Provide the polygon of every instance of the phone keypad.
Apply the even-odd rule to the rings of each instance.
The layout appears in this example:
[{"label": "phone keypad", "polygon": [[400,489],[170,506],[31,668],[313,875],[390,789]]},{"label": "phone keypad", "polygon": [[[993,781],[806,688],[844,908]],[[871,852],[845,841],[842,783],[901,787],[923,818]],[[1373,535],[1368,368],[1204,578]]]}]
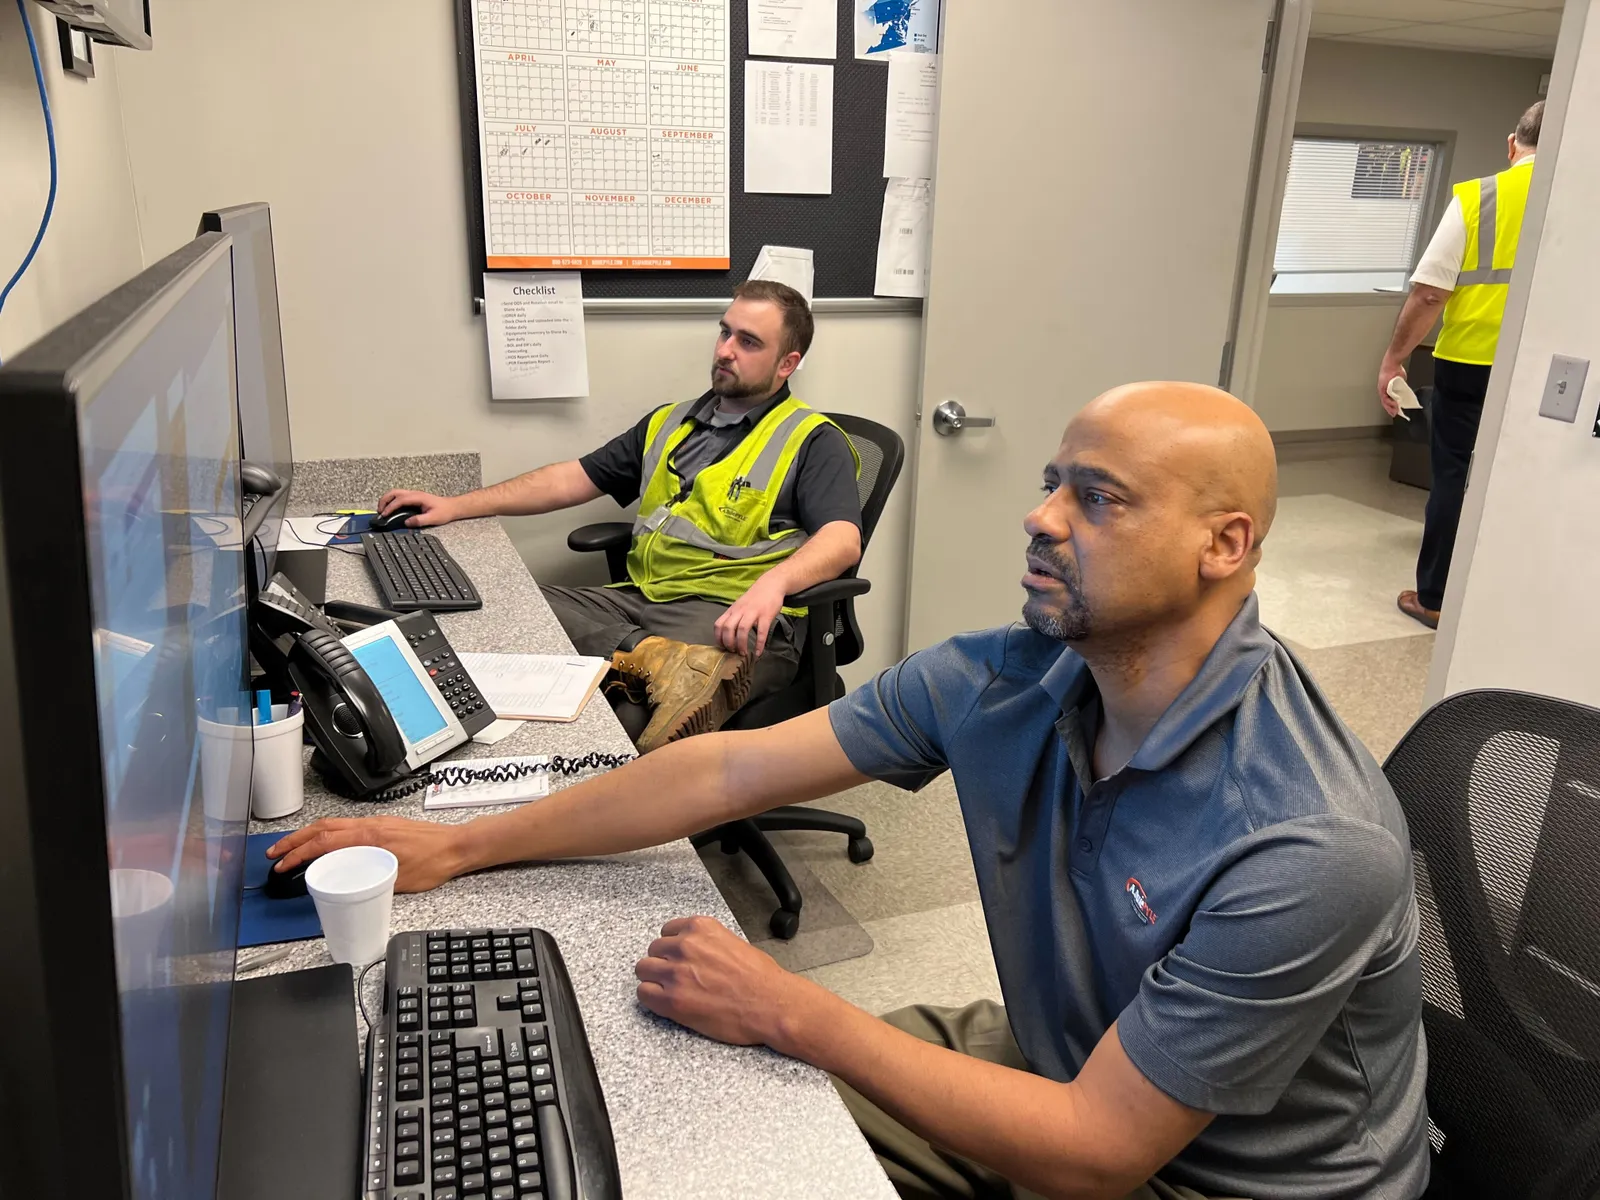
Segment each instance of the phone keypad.
[{"label": "phone keypad", "polygon": [[407,614],[399,623],[415,653],[432,681],[469,734],[478,732],[494,719],[494,715],[447,641],[437,627],[436,618],[425,614]]}]

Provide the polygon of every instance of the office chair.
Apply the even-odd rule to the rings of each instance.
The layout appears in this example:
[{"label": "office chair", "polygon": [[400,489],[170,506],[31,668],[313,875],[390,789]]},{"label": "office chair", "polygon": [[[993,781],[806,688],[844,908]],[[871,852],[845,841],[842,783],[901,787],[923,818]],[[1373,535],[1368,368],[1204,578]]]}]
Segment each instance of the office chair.
[{"label": "office chair", "polygon": [[[856,661],[865,649],[852,601],[871,589],[854,566],[838,579],[822,583],[787,598],[787,605],[811,610],[796,677],[785,689],[747,704],[725,723],[724,729],[753,729],[769,726],[821,707],[846,694],[836,667]],[[863,823],[857,818],[799,805],[785,806],[700,833],[691,840],[697,849],[716,841],[726,853],[745,852],[767,880],[780,903],[768,923],[774,936],[787,940],[796,934],[803,900],[788,870],[766,835],[771,831],[804,830],[841,833],[849,839],[847,852],[851,862],[862,863],[873,857],[873,847]],[[902,468],[906,449],[895,431],[870,420],[846,414],[827,414],[849,437],[861,459],[858,492],[861,504],[863,553]],[[631,541],[631,526],[621,521],[584,526],[569,533],[568,548],[581,552],[605,552],[611,581],[627,580],[626,558]]]},{"label": "office chair", "polygon": [[1429,710],[1407,734],[1383,766],[1408,819],[1416,865],[1433,1168],[1427,1200],[1589,1200],[1600,1188],[1600,709],[1511,691],[1476,691],[1453,696]]}]

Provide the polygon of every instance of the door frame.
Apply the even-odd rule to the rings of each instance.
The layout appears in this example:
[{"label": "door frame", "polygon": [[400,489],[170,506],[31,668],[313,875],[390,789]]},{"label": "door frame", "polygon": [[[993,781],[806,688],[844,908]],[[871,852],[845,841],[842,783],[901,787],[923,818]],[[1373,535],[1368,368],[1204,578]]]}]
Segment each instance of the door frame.
[{"label": "door frame", "polygon": [[1273,39],[1267,53],[1249,200],[1244,214],[1232,325],[1229,335],[1231,348],[1219,370],[1218,385],[1253,407],[1265,337],[1277,235],[1284,200],[1312,16],[1312,0],[1278,0],[1273,20]]},{"label": "door frame", "polygon": [[1565,0],[1539,141],[1539,164],[1531,183],[1517,255],[1517,268],[1510,283],[1497,352],[1489,380],[1473,454],[1423,702],[1424,712],[1450,693],[1450,670],[1463,603],[1470,584],[1473,560],[1518,354],[1551,191],[1556,175],[1572,87],[1589,14],[1590,0]]}]

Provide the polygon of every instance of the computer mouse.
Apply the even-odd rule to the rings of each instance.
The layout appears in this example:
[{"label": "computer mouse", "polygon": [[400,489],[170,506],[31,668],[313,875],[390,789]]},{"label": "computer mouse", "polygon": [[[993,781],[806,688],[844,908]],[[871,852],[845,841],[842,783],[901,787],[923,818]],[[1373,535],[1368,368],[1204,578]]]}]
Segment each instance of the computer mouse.
[{"label": "computer mouse", "polygon": [[368,526],[368,532],[387,532],[406,527],[405,523],[410,517],[421,515],[423,510],[420,506],[400,506],[388,514],[373,517]]},{"label": "computer mouse", "polygon": [[262,887],[262,894],[269,899],[292,899],[308,895],[305,877],[312,860],[308,860],[284,871],[277,871],[275,862],[269,868],[266,879]]}]

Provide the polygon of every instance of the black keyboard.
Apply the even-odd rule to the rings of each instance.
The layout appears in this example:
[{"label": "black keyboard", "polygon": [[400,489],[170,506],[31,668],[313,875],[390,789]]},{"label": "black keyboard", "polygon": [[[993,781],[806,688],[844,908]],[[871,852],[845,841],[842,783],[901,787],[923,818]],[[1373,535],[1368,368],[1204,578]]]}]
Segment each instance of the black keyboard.
[{"label": "black keyboard", "polygon": [[438,930],[397,934],[388,945],[383,1023],[369,1033],[363,1200],[620,1200],[622,1192],[610,1122],[570,980],[555,941],[543,930],[520,928]]},{"label": "black keyboard", "polygon": [[425,609],[434,612],[477,610],[483,606],[479,594],[464,571],[447,552],[437,537],[412,530],[396,530],[391,532],[361,534],[361,542],[368,566],[378,586],[384,607],[401,613]]}]

